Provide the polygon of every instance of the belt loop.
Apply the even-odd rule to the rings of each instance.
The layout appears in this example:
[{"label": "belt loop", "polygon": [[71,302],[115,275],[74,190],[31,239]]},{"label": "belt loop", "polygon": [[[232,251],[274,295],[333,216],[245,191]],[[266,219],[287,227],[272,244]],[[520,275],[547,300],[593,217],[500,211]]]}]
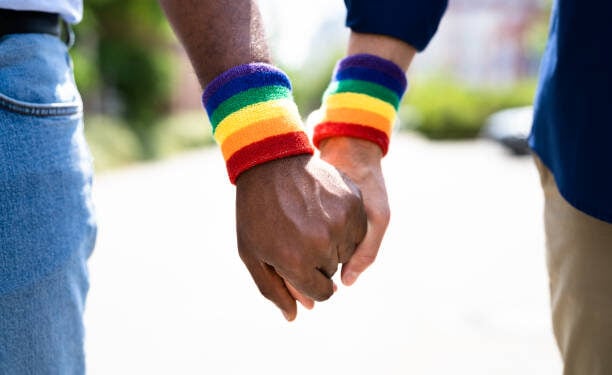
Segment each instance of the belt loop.
[{"label": "belt loop", "polygon": [[75,43],[75,35],[71,24],[70,24],[62,18],[61,19],[61,23],[63,31],[62,34],[61,38],[67,46],[69,50]]}]

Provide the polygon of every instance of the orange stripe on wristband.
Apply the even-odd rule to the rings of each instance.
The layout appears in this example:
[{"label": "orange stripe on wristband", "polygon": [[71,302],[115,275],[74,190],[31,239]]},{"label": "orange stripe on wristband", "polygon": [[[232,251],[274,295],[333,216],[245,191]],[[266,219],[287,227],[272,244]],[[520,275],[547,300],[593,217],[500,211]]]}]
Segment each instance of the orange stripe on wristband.
[{"label": "orange stripe on wristband", "polygon": [[369,126],[390,136],[392,128],[392,122],[385,118],[375,113],[366,110],[346,108],[339,108],[335,109],[327,109],[321,122],[349,123],[358,124],[365,126]]},{"label": "orange stripe on wristband", "polygon": [[233,133],[225,139],[225,140],[221,145],[222,153],[226,161],[231,158],[234,153],[247,146],[262,139],[268,138],[273,136],[296,132],[296,124],[292,119],[282,116],[253,123],[242,129]]}]

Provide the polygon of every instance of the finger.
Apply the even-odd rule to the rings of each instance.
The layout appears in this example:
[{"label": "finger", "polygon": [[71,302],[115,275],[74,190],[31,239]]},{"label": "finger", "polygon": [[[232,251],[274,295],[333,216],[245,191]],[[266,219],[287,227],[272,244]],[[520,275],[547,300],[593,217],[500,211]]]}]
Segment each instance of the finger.
[{"label": "finger", "polygon": [[315,303],[313,299],[307,297],[302,294],[289,283],[288,281],[284,280],[286,286],[290,293],[293,297],[295,299],[302,304],[305,308],[310,310],[314,308]]},{"label": "finger", "polygon": [[269,300],[276,304],[283,314],[287,321],[293,321],[297,315],[297,306],[295,300],[285,285],[283,278],[279,276],[273,267],[260,261],[244,252],[240,252],[240,255],[262,295]]},{"label": "finger", "polygon": [[351,218],[344,227],[345,234],[344,236],[344,240],[338,248],[338,254],[337,254],[339,262],[343,264],[348,262],[355,252],[359,244],[364,240],[368,230],[368,217],[362,201],[360,199],[358,207],[354,208]]},{"label": "finger", "polygon": [[357,249],[358,243],[350,239],[346,239],[343,244],[337,247],[337,253],[338,263],[344,264],[348,262],[351,258]]},{"label": "finger", "polygon": [[368,230],[363,240],[357,247],[354,253],[347,263],[343,264],[341,274],[342,283],[348,286],[354,284],[357,279],[375,260],[387,226],[377,226],[369,223],[368,226]]},{"label": "finger", "polygon": [[282,275],[284,279],[289,281],[295,289],[299,291],[303,295],[316,301],[323,301],[329,299],[333,293],[333,282],[330,276],[323,270],[316,268],[301,274],[296,274],[295,270],[279,270],[278,272]]}]

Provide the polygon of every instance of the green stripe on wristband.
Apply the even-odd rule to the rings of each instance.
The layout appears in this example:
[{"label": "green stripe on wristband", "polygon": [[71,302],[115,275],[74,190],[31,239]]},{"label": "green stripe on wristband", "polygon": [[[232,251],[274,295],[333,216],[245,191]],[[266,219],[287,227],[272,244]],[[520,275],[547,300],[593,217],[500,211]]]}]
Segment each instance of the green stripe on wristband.
[{"label": "green stripe on wristband", "polygon": [[391,90],[381,85],[371,82],[360,80],[342,80],[332,82],[324,94],[324,100],[330,95],[337,93],[349,92],[358,93],[362,93],[382,100],[392,105],[396,110],[399,108],[400,98]]},{"label": "green stripe on wristband", "polygon": [[283,86],[265,86],[247,90],[235,95],[229,99],[225,101],[215,110],[210,119],[214,131],[220,122],[229,115],[245,107],[261,102],[262,100],[267,101],[292,97],[291,90]]}]

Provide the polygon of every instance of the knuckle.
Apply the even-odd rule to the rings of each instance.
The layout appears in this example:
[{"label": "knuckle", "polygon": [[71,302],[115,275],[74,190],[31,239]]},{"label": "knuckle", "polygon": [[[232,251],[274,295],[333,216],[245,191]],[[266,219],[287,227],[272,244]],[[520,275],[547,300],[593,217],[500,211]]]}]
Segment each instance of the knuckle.
[{"label": "knuckle", "polygon": [[313,238],[313,248],[319,251],[323,250],[327,250],[332,242],[332,234],[331,234],[329,229],[325,229],[327,230],[321,230],[315,238]]},{"label": "knuckle", "polygon": [[363,268],[365,268],[371,265],[375,262],[377,254],[375,253],[369,253],[367,254],[363,254],[359,255],[359,257],[355,259],[355,262],[359,264]]},{"label": "knuckle", "polygon": [[281,268],[287,270],[298,270],[302,268],[306,262],[304,251],[299,250],[294,248],[290,249],[287,249],[282,252],[282,264]]},{"label": "knuckle", "polygon": [[373,219],[378,222],[378,223],[383,224],[386,226],[390,221],[391,214],[390,210],[387,206],[386,208],[382,208],[376,211],[373,215]]},{"label": "knuckle", "polygon": [[258,284],[258,288],[262,296],[269,300],[273,301],[275,296],[275,294],[272,288],[266,285],[262,285]]},{"label": "knuckle", "polygon": [[238,249],[238,253],[240,258],[244,264],[248,264],[249,258],[248,254],[242,249],[244,248],[239,247]]},{"label": "knuckle", "polygon": [[332,225],[332,227],[322,227],[307,234],[304,241],[304,248],[311,252],[318,253],[322,251],[326,251],[330,246],[331,241],[332,243],[332,235],[329,231],[334,229]]},{"label": "knuckle", "polygon": [[308,277],[310,278],[303,279],[298,283],[306,296],[316,301],[323,301],[329,299],[333,293],[333,289],[330,281],[329,285],[321,286],[321,284],[315,282],[314,278]]},{"label": "knuckle", "polygon": [[326,290],[319,291],[316,295],[317,296],[313,296],[312,298],[317,301],[320,302],[327,300],[333,295],[333,290],[331,287]]},{"label": "knuckle", "polygon": [[353,241],[348,241],[348,239],[345,245],[345,246],[338,251],[338,262],[343,264],[349,261],[355,252],[357,247],[357,244]]},{"label": "knuckle", "polygon": [[337,272],[338,266],[338,261],[335,256],[333,261],[331,260],[327,262],[324,266],[320,267],[317,268],[318,271],[326,277],[330,279],[331,279],[336,272]]},{"label": "knuckle", "polygon": [[326,290],[326,291],[321,293],[316,297],[318,298],[312,298],[318,302],[322,302],[327,300],[330,299],[334,292],[331,288],[330,290]]}]

